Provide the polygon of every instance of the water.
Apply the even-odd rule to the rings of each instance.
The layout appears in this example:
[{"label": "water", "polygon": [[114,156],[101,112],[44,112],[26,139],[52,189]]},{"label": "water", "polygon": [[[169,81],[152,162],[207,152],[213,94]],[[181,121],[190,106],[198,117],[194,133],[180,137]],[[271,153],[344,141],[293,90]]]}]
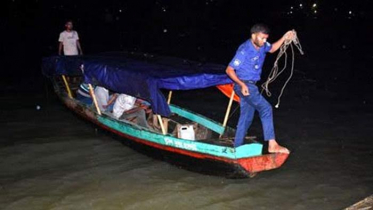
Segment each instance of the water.
[{"label": "water", "polygon": [[[74,115],[68,110],[53,96],[40,91],[32,94],[26,93],[3,94],[1,100],[0,191],[0,209],[54,209],[198,209],[341,209],[354,203],[373,193],[373,153],[371,129],[373,116],[372,107],[342,99],[337,103],[327,95],[321,95],[306,102],[299,99],[288,100],[285,96],[282,101],[282,108],[275,110],[275,119],[278,139],[294,151],[282,168],[262,173],[251,179],[233,180],[190,172],[140,154],[123,145],[119,140],[115,139]],[[174,92],[174,102],[179,105],[184,103],[190,108],[218,120],[223,118],[223,112],[228,101],[211,89],[201,93],[189,92]],[[260,133],[261,128],[256,121],[252,130]],[[203,94],[205,102],[197,103],[189,102],[201,99]],[[233,126],[237,118],[236,114],[229,122]],[[42,109],[36,110],[38,104]]]}]

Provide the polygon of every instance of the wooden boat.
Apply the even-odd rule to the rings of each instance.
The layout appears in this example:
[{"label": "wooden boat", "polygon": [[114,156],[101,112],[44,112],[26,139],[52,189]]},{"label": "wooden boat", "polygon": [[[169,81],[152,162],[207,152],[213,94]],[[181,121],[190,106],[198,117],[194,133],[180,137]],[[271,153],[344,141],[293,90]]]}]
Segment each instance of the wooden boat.
[{"label": "wooden boat", "polygon": [[[233,141],[235,130],[194,112],[166,102],[165,98],[160,89],[178,90],[195,89],[231,83],[230,79],[225,75],[223,66],[210,64],[201,65],[195,62],[178,59],[148,55],[137,55],[126,53],[110,53],[93,56],[51,57],[43,58],[43,74],[51,79],[56,93],[66,106],[80,116],[102,128],[120,137],[129,146],[142,153],[168,162],[186,169],[212,175],[219,175],[231,178],[237,178],[252,177],[259,172],[279,168],[288,159],[288,154],[262,154],[263,146],[252,137],[246,137],[244,145],[234,148]],[[84,78],[84,81],[90,84],[97,84],[119,93],[125,93],[149,101],[154,114],[150,115],[148,120],[149,128],[138,126],[135,121],[127,120],[117,120],[108,112],[101,112],[97,106],[83,103],[74,97],[74,93],[81,81],[75,78]],[[183,139],[179,132],[182,125],[193,126],[195,140]],[[70,76],[69,82],[65,76]]]}]

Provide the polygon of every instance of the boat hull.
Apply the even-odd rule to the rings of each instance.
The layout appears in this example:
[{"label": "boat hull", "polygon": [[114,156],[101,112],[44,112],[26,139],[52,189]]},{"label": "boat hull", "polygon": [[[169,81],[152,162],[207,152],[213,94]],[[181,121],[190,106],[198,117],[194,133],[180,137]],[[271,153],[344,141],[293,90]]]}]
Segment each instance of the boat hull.
[{"label": "boat hull", "polygon": [[85,106],[79,103],[75,100],[69,98],[66,94],[56,91],[59,97],[66,106],[81,117],[93,123],[117,137],[126,145],[141,153],[154,158],[165,161],[188,170],[205,174],[223,176],[229,178],[242,178],[253,177],[256,173],[281,167],[288,157],[288,154],[268,154],[244,158],[231,159],[182,149],[173,147],[172,146],[162,145],[143,139],[139,136],[136,137],[119,131],[108,126],[102,123],[98,120],[98,115],[93,112]]}]

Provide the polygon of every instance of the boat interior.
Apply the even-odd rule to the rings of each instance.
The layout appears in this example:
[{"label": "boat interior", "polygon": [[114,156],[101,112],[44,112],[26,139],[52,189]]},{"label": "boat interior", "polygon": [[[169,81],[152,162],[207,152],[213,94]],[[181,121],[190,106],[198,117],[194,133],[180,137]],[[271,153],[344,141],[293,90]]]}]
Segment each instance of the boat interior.
[{"label": "boat interior", "polygon": [[[104,111],[100,114],[122,122],[146,130],[162,134],[170,135],[174,137],[191,140],[217,145],[233,147],[233,142],[235,130],[227,126],[225,128],[219,123],[196,113],[170,104],[172,115],[168,117],[161,117],[148,110],[146,112],[146,116],[148,127],[138,126],[136,117],[125,119],[115,119],[111,112]],[[83,80],[81,76],[56,76],[53,80],[56,91],[64,97],[69,97],[70,94],[72,99],[81,105],[83,105],[93,112],[98,113],[94,103],[90,104],[87,104],[77,99],[76,94],[79,87]],[[253,137],[246,137],[245,143],[250,143],[257,142],[256,137],[252,136]]]}]

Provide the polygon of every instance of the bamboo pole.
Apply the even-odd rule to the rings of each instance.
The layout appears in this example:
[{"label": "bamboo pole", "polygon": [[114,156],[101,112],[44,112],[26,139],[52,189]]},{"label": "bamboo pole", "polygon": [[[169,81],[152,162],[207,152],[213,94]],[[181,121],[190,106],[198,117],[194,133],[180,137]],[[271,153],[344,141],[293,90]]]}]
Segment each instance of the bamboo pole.
[{"label": "bamboo pole", "polygon": [[[169,105],[171,102],[172,95],[173,91],[171,90],[170,89],[168,96],[167,104]],[[163,119],[164,125],[165,130],[168,130],[168,125],[169,119]]]},{"label": "bamboo pole", "polygon": [[72,95],[71,90],[68,83],[65,75],[62,75],[63,80],[68,94],[69,98],[73,98]]},{"label": "bamboo pole", "polygon": [[98,108],[98,104],[96,96],[95,96],[93,88],[91,84],[88,84],[89,88],[94,104],[96,108],[97,113],[100,115],[101,115],[101,111],[99,107]]},{"label": "bamboo pole", "polygon": [[158,120],[160,124],[163,135],[166,135],[166,131],[164,126],[163,123],[162,119],[160,115],[157,115]]},{"label": "bamboo pole", "polygon": [[168,96],[168,98],[167,103],[170,104],[172,96],[172,92],[170,89]]},{"label": "bamboo pole", "polygon": [[[232,89],[232,94],[231,94],[228,106],[226,112],[225,117],[223,123],[223,127],[225,128],[227,124],[228,119],[231,109],[231,108],[233,101],[235,93]],[[220,138],[223,134],[223,133],[220,136]]]}]

